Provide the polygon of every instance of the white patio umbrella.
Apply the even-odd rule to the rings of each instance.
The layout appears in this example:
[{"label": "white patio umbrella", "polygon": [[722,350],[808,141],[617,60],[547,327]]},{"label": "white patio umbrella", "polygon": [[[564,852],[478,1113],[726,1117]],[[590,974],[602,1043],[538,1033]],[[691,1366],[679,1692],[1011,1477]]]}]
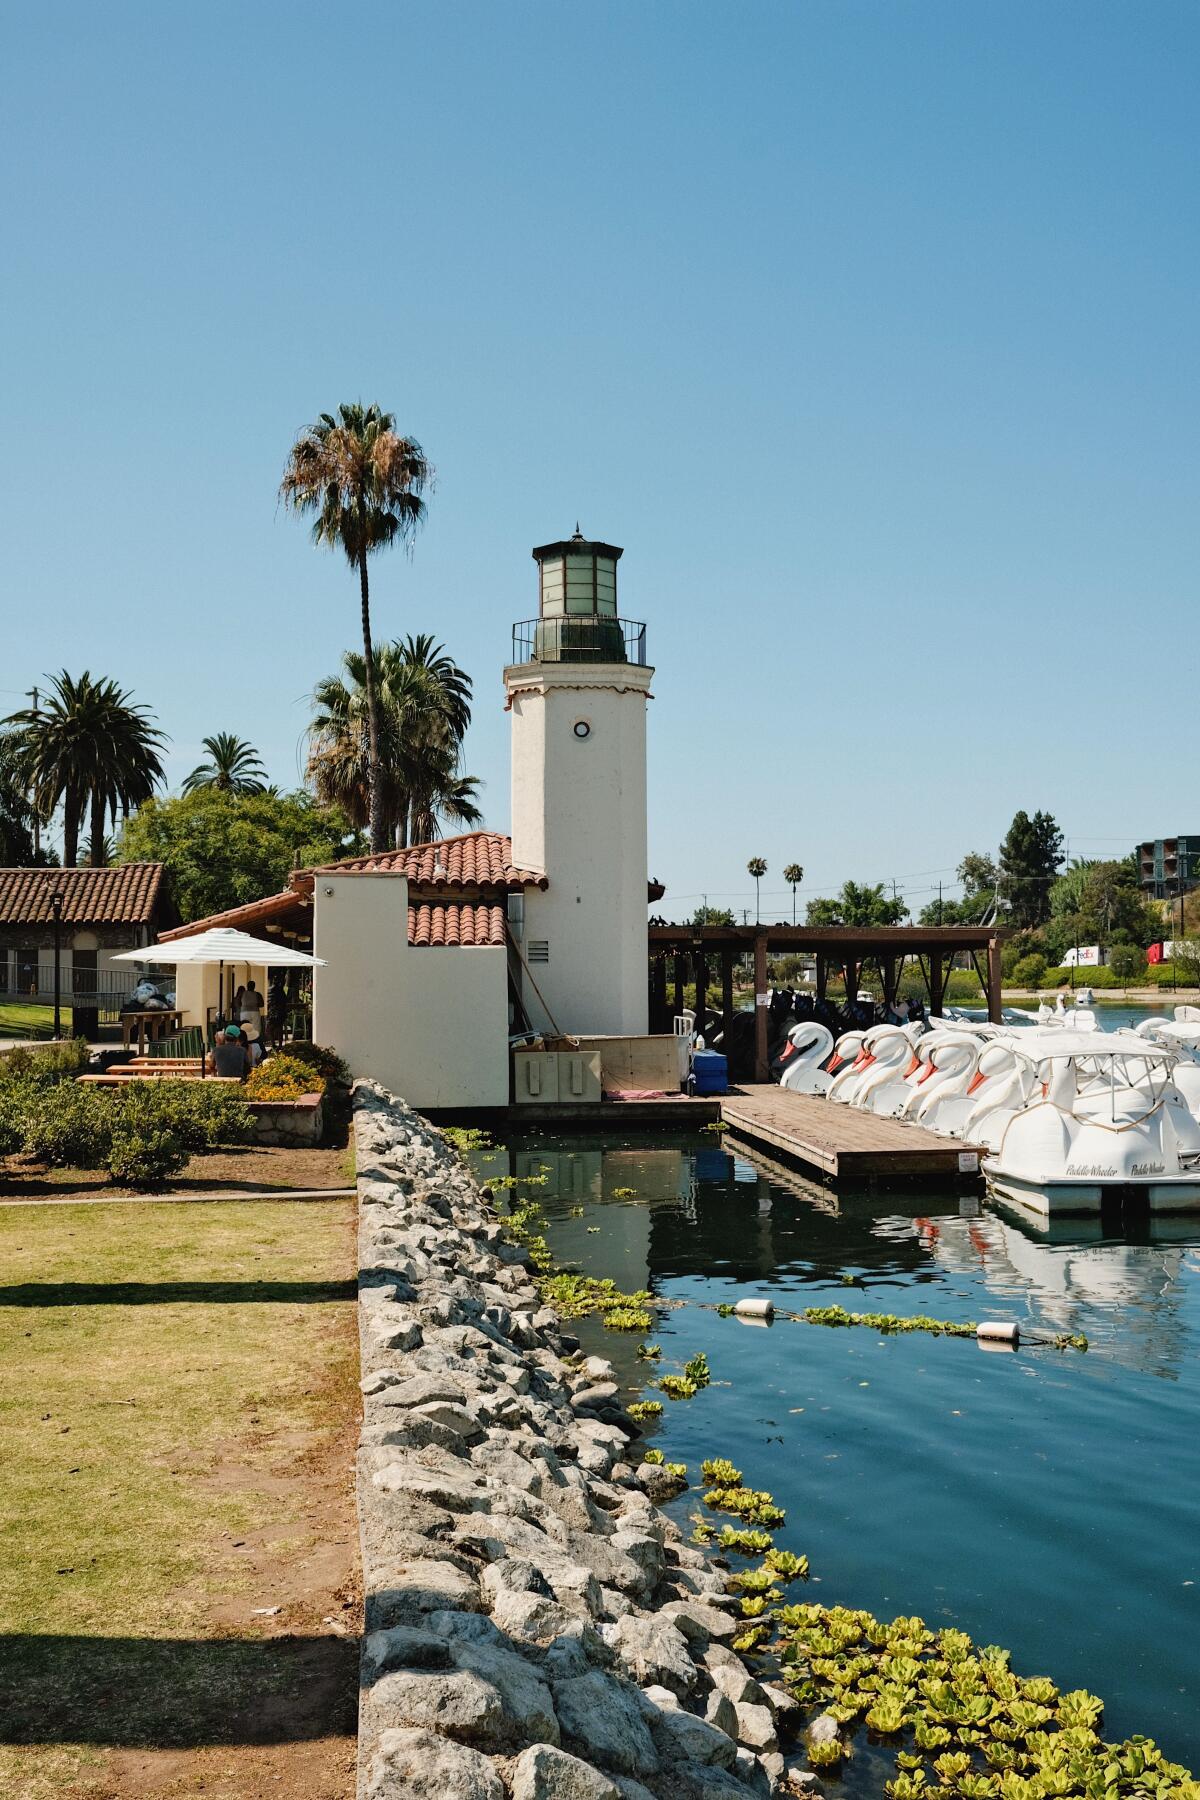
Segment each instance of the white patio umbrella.
[{"label": "white patio umbrella", "polygon": [[324,960],[286,945],[270,943],[234,928],[212,927],[193,936],[115,954],[110,960],[162,964],[219,965],[219,989],[222,1009],[224,1005],[223,969],[226,963],[239,963],[268,968],[325,966]]},{"label": "white patio umbrella", "polygon": [[110,960],[164,964],[213,964],[242,962],[261,967],[324,967],[324,960],[282,944],[274,944],[233,928],[213,927],[192,936],[116,954]]}]

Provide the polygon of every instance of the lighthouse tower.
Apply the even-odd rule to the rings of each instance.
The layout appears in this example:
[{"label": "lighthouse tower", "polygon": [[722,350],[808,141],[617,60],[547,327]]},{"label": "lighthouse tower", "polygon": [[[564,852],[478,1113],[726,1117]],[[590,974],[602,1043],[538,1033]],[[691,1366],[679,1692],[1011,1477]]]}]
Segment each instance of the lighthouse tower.
[{"label": "lighthouse tower", "polygon": [[526,892],[519,929],[522,950],[545,1007],[526,983],[526,1003],[536,1025],[547,1025],[546,1010],[564,1033],[638,1035],[647,1032],[647,919],[646,714],[653,669],[646,665],[645,626],[619,617],[616,574],[621,548],[581,537],[576,536],[532,550],[538,569],[538,618],[513,627],[513,663],[503,671],[512,723],[512,851],[514,866],[546,875],[546,889]]}]

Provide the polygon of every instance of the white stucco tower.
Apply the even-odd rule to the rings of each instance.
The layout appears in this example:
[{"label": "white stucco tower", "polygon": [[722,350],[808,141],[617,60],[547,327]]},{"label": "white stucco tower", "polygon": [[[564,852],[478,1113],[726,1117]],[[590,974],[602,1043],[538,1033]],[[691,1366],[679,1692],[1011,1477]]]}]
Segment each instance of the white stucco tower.
[{"label": "white stucco tower", "polygon": [[[561,1031],[585,1034],[645,1034],[648,1020],[646,714],[653,669],[646,665],[645,626],[618,617],[617,568],[621,548],[581,538],[575,537],[533,549],[538,569],[539,617],[514,628],[514,661],[503,673],[512,721],[512,836],[514,864],[547,875],[545,891],[526,891],[521,946],[534,979]],[[547,1023],[527,980],[525,997],[535,1025]]]}]

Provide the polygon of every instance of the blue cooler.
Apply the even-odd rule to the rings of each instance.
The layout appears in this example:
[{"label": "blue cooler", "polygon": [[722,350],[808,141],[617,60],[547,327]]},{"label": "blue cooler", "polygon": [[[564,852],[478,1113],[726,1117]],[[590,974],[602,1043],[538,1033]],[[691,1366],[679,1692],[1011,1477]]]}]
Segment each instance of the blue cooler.
[{"label": "blue cooler", "polygon": [[691,1072],[694,1082],[694,1093],[698,1096],[724,1095],[728,1091],[727,1059],[723,1054],[707,1049],[693,1053]]}]

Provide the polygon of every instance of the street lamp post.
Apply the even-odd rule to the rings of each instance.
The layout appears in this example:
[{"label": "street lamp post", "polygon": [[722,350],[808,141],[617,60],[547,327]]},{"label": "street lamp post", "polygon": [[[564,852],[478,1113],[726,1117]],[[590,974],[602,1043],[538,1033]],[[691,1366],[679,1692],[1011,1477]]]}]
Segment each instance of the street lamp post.
[{"label": "street lamp post", "polygon": [[56,1042],[61,1036],[61,919],[64,897],[61,889],[56,887],[51,896],[50,904],[53,922],[54,968],[54,1035]]}]

